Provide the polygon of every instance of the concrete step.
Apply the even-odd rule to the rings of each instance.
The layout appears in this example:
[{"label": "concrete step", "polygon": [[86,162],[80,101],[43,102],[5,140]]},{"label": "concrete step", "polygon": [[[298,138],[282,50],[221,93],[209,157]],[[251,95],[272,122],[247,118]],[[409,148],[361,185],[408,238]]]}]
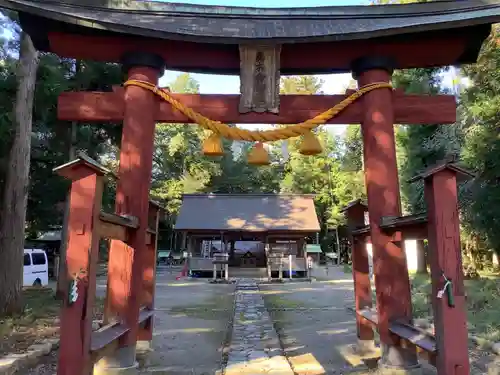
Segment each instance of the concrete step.
[{"label": "concrete step", "polygon": [[267,269],[265,268],[240,268],[232,267],[230,268],[229,269],[229,277],[234,278],[263,278],[267,277]]}]

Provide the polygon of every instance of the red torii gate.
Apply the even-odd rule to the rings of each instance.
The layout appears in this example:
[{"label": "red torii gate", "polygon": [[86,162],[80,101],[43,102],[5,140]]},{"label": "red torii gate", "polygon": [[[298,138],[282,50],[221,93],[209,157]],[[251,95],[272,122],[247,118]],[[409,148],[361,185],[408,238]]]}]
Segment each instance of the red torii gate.
[{"label": "red torii gate", "polygon": [[[360,87],[377,82],[390,82],[393,69],[454,65],[475,62],[480,46],[490,31],[492,23],[500,21],[500,6],[475,0],[387,6],[272,9],[195,6],[143,1],[114,5],[105,0],[95,0],[89,5],[75,0],[47,3],[31,0],[0,0],[0,5],[18,12],[23,29],[29,33],[38,49],[71,58],[122,63],[130,80],[144,81],[156,85],[165,68],[210,73],[237,74],[248,68],[247,55],[271,56],[271,65],[283,74],[310,74],[352,72]],[[189,123],[187,118],[161,101],[150,91],[132,85],[109,93],[63,93],[59,101],[59,119],[88,122],[123,121],[116,214],[134,216],[138,223],[125,242],[118,240],[112,242],[106,318],[118,317],[128,329],[119,338],[117,351],[107,353],[108,372],[134,368],[143,273],[145,268],[145,242],[148,226],[148,194],[151,175],[154,130],[156,121]],[[383,217],[399,217],[401,213],[393,124],[442,124],[455,122],[455,105],[453,97],[404,95],[387,89],[373,90],[328,123],[360,123],[362,128],[371,240],[374,248],[379,332],[382,344],[381,369],[410,371],[418,366],[415,345],[405,346],[390,333],[390,322],[396,319],[410,323],[412,317],[408,274],[402,246],[381,228]],[[238,113],[238,95],[176,95],[178,101],[212,119],[232,123],[275,123],[288,124],[303,121],[337,104],[344,96],[280,96],[279,114],[259,113]],[[62,346],[60,356],[59,375],[88,374],[90,365],[72,369],[68,361],[79,356],[88,360],[88,347],[74,348]],[[462,367],[461,372],[445,369],[439,375],[466,374],[468,369]],[[264,65],[274,85],[280,74]],[[260,49],[262,44],[272,47],[272,56]],[[462,333],[456,340],[463,345],[467,344]],[[269,101],[275,103],[277,98],[270,95]],[[109,344],[117,342],[116,334]],[[272,91],[272,83],[265,87]],[[70,231],[70,239],[77,234]],[[62,336],[72,333],[63,331]]]}]

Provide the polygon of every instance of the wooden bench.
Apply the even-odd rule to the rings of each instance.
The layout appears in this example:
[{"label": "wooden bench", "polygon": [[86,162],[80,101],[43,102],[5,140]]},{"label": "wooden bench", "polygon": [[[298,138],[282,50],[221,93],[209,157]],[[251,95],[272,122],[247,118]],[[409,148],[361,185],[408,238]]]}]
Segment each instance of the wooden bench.
[{"label": "wooden bench", "polygon": [[[428,332],[405,322],[396,321],[389,324],[389,331],[400,339],[402,347],[410,347],[415,346],[419,355],[425,359],[431,364],[436,366],[437,349],[435,337]],[[377,329],[378,325],[378,316],[375,309],[365,309],[357,312],[358,315],[371,324],[374,329]]]},{"label": "wooden bench", "polygon": [[[104,356],[112,354],[118,347],[120,338],[124,335],[129,332],[130,328],[124,324],[119,322],[114,322],[102,327],[98,330],[93,332],[91,338],[91,348],[90,348],[92,360],[95,363]],[[138,323],[141,327],[147,324],[148,320],[152,318],[154,314],[154,311],[143,308],[140,311],[138,319]]]},{"label": "wooden bench", "polygon": [[431,364],[435,366],[436,365],[437,349],[436,340],[434,336],[428,332],[409,323],[396,321],[389,324],[389,331],[393,334],[400,338],[403,347],[407,347],[416,346],[419,355],[425,358]]},{"label": "wooden bench", "polygon": [[365,309],[358,312],[358,313],[363,319],[367,321],[371,324],[372,328],[377,329],[378,325],[378,317],[377,313],[375,309]]}]

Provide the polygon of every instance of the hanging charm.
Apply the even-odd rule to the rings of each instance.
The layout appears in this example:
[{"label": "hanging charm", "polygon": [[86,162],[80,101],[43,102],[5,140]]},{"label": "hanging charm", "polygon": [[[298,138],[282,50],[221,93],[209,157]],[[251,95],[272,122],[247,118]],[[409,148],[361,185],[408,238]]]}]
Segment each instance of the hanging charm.
[{"label": "hanging charm", "polygon": [[303,136],[303,138],[300,144],[299,151],[302,155],[308,155],[308,156],[320,154],[323,150],[323,149],[317,137],[312,131],[307,131]]},{"label": "hanging charm", "polygon": [[452,281],[447,278],[443,272],[443,277],[445,281],[445,283],[442,289],[438,291],[436,298],[441,299],[443,298],[445,293],[446,293],[447,301],[449,307],[455,307],[453,291],[453,286]]},{"label": "hanging charm", "polygon": [[269,157],[269,155],[262,142],[257,142],[254,146],[249,152],[247,158],[249,164],[255,165],[259,166],[268,165],[270,164]]},{"label": "hanging charm", "polygon": [[203,154],[207,156],[222,156],[224,155],[224,151],[222,145],[222,141],[220,135],[216,133],[212,133],[209,137],[204,140],[203,145]]}]

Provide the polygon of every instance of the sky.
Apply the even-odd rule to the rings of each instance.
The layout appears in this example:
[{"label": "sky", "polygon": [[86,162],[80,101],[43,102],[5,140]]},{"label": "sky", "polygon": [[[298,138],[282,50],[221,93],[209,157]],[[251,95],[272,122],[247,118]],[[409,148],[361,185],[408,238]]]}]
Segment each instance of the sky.
[{"label": "sky", "polygon": [[[268,8],[289,7],[299,7],[357,5],[366,5],[370,2],[359,0],[309,0],[305,3],[304,0],[288,0],[284,1],[280,0],[180,0],[181,3],[194,4],[232,6],[264,7]],[[238,76],[228,76],[205,74],[190,74],[194,79],[200,83],[200,93],[205,94],[239,94],[240,84]],[[352,78],[350,74],[331,74],[318,76],[324,81],[323,90],[326,94],[335,94],[344,93],[345,90]],[[167,71],[160,81],[160,86],[168,86],[168,83],[173,81],[180,72],[171,71]],[[332,133],[340,135],[345,131],[345,126],[339,125],[334,125],[327,127]],[[252,129],[261,129],[267,127],[262,125],[238,125],[240,126]]]}]

